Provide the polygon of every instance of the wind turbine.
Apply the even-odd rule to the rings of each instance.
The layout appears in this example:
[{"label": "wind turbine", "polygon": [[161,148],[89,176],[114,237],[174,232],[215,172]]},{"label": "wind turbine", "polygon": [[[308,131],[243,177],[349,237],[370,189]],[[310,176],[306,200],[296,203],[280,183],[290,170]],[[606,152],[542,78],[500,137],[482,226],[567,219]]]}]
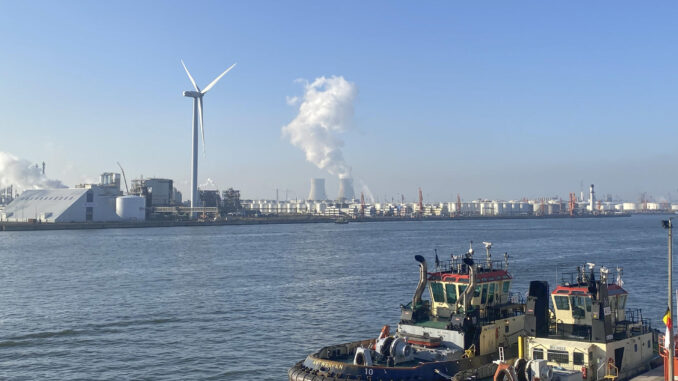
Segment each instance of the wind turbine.
[{"label": "wind turbine", "polygon": [[[202,137],[203,147],[203,155],[205,152],[205,143],[203,121],[203,96],[228,72],[237,64],[232,65],[216,78],[201,91],[182,59],[181,62],[195,90],[196,91],[184,91],[183,96],[193,98],[193,127],[192,150],[192,167],[191,190],[190,201],[191,199],[191,208],[195,208],[199,206],[199,195],[197,187],[198,143],[198,124],[199,124]],[[190,214],[191,218],[195,218],[196,213],[192,212]]]}]

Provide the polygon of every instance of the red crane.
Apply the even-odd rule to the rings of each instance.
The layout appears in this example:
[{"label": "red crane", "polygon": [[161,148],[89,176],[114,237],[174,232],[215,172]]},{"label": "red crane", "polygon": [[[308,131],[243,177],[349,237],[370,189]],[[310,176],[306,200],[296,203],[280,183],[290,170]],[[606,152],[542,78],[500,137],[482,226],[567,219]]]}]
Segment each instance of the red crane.
[{"label": "red crane", "polygon": [[569,204],[568,202],[569,215],[573,217],[574,213],[577,203],[576,205],[576,197],[575,193],[569,193]]}]

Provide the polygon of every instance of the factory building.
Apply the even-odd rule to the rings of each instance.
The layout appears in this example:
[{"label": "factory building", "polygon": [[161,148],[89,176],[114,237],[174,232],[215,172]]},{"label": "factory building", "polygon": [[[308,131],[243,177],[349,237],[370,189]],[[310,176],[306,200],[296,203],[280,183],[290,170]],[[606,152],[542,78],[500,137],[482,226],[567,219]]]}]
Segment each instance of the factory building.
[{"label": "factory building", "polygon": [[147,207],[162,206],[169,206],[175,204],[175,197],[174,193],[173,180],[160,178],[151,178],[145,179],[141,178],[132,180],[132,186],[130,190],[130,194],[146,197],[147,203]]},{"label": "factory building", "polygon": [[240,191],[230,188],[222,192],[222,203],[224,210],[224,212],[229,213],[236,213],[241,211],[242,207],[240,199]]},{"label": "factory building", "polygon": [[109,186],[88,185],[78,188],[49,189],[37,190],[27,190],[5,207],[0,216],[1,221],[14,222],[43,222],[47,223],[62,222],[94,222],[115,221],[120,220],[116,213],[115,204],[118,194]]},{"label": "factory building", "polygon": [[0,206],[3,206],[9,204],[13,200],[14,196],[13,186],[11,184],[10,186],[0,189]]}]

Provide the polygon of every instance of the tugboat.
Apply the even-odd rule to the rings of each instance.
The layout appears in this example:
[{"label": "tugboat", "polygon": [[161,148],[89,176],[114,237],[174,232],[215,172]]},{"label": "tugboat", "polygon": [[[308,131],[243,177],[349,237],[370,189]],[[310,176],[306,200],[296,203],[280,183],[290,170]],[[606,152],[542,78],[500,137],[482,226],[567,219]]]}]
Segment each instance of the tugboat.
[{"label": "tugboat", "polygon": [[[608,281],[609,270],[605,267],[599,268],[599,281],[595,277],[595,264],[590,263],[576,268],[576,272],[562,274],[561,282],[549,296],[547,282],[531,282],[527,303],[526,336],[520,345],[520,357],[580,373],[579,380],[624,380],[647,370],[657,364],[657,331],[652,329],[649,320],[643,318],[641,309],[626,309],[627,291],[623,289],[622,268],[617,268],[616,282]],[[548,310],[550,297],[554,310]]]},{"label": "tugboat", "polygon": [[[508,271],[508,254],[501,261],[492,261],[490,251],[492,243],[484,242],[486,250],[486,260],[476,263],[473,258],[473,248],[461,256],[452,256],[450,260],[442,262],[436,257],[435,271],[428,274],[427,261],[419,254],[414,258],[419,264],[420,278],[412,301],[405,305],[401,305],[401,319],[394,334],[390,335],[390,328],[385,326],[377,338],[324,347],[298,363],[287,372],[290,381],[314,380],[319,381],[364,379],[365,380],[450,380],[461,371],[470,370],[479,378],[492,376],[497,366],[491,362],[497,359],[516,355],[518,348],[518,336],[524,332],[525,320],[525,305],[519,296],[510,293],[512,277]],[[420,298],[428,285],[430,302]]]}]

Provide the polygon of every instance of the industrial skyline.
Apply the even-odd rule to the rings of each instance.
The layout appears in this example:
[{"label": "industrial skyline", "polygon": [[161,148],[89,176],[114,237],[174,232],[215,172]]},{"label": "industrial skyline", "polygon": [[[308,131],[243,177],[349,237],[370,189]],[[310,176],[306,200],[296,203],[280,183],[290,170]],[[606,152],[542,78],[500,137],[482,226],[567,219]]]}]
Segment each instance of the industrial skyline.
[{"label": "industrial skyline", "polygon": [[[496,4],[490,9],[475,4],[449,3],[420,5],[371,3],[293,5],[265,1],[256,10],[247,3],[205,3],[198,7],[180,4],[159,8],[154,3],[4,3],[0,15],[0,42],[8,58],[0,63],[0,69],[7,74],[0,86],[0,150],[30,164],[47,162],[47,176],[68,186],[94,181],[101,171],[114,170],[119,160],[131,177],[170,177],[185,195],[190,194],[191,153],[186,144],[190,119],[180,92],[186,84],[180,57],[197,57],[193,73],[202,78],[214,75],[214,69],[239,61],[237,75],[229,75],[229,90],[212,94],[206,122],[210,127],[210,152],[201,162],[198,184],[214,183],[220,189],[233,187],[256,199],[272,199],[276,189],[298,199],[307,195],[309,178],[326,178],[328,191],[338,189],[340,180],[312,162],[280,131],[300,114],[296,108],[310,85],[322,78],[344,78],[352,87],[350,125],[338,132],[343,156],[350,164],[357,194],[366,185],[378,200],[405,194],[411,201],[420,186],[427,200],[449,200],[457,196],[514,199],[579,192],[579,182],[598,184],[600,191],[635,201],[644,193],[667,199],[678,191],[676,142],[678,138],[678,78],[672,65],[678,53],[671,49],[678,27],[671,18],[678,5],[668,2],[649,6],[620,2],[549,4]],[[181,26],[194,19],[201,19],[201,40],[197,40]],[[40,31],[30,26],[37,21],[44,27]]]}]

